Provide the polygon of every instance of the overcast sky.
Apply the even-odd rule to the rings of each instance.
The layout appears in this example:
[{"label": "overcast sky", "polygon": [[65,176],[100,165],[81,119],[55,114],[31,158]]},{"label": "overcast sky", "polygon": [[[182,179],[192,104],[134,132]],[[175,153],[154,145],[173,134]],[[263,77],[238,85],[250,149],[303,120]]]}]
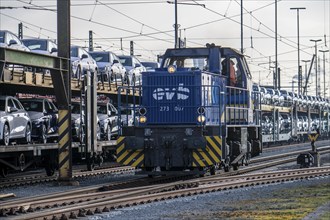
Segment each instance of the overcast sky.
[{"label": "overcast sky", "polygon": [[[129,54],[129,41],[134,40],[135,54],[141,55],[140,60],[156,60],[156,56],[163,53],[166,49],[174,46],[174,5],[163,0],[71,0],[71,32],[72,44],[88,46],[88,32],[92,29],[94,38],[94,45],[99,47],[103,50],[111,50],[118,54]],[[314,44],[310,39],[323,39],[318,44],[318,49],[325,50],[330,47],[330,0],[278,0],[278,62],[281,69],[281,86],[291,86],[292,77],[296,76],[298,67],[297,53],[297,11],[289,8],[296,7],[305,7],[307,10],[300,10],[300,54],[301,60],[311,60],[315,49]],[[178,23],[180,24],[181,36],[187,38],[187,47],[202,46],[209,43],[240,49],[240,0],[217,0],[201,1],[178,0],[179,3],[187,3],[192,5],[178,4]],[[269,58],[273,63],[275,59],[275,0],[243,0],[244,12],[244,53],[247,57],[255,83],[260,80],[261,84],[272,85],[272,74],[269,68]],[[35,37],[56,39],[57,26],[56,21],[56,0],[0,0],[0,28],[17,33],[19,21],[23,23],[24,27],[23,32],[25,37]],[[326,82],[330,92],[330,72],[329,57],[330,53],[326,53]],[[323,54],[319,53],[321,60],[320,64],[322,91],[323,89]],[[312,76],[311,94],[315,94],[315,76]],[[123,51],[119,49],[121,37],[123,41]],[[305,64],[301,62],[304,76],[305,70]],[[11,10],[3,7],[13,7]]]}]

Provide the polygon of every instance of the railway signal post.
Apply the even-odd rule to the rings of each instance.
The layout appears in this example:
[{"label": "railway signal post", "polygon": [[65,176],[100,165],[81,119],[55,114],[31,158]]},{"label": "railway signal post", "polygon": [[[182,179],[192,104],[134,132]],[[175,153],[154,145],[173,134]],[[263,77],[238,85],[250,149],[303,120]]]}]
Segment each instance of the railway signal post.
[{"label": "railway signal post", "polygon": [[312,151],[308,151],[310,152],[300,154],[297,159],[297,164],[300,164],[301,167],[319,167],[320,165],[320,155],[316,148],[315,143],[315,142],[319,136],[319,128],[318,130],[317,128],[316,133],[312,133],[308,135],[309,140],[311,141]]}]

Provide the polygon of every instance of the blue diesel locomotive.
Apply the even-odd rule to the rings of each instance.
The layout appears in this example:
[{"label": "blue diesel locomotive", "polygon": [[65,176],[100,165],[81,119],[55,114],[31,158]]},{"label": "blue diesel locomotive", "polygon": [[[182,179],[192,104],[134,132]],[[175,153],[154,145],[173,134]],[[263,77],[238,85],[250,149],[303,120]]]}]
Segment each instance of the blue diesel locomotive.
[{"label": "blue diesel locomotive", "polygon": [[118,108],[132,109],[132,115],[120,115],[119,117],[133,122],[122,125],[121,132],[117,141],[117,162],[139,168],[150,175],[165,175],[169,173],[181,172],[202,174],[208,171],[214,174],[217,169],[224,168],[227,172],[231,166],[236,169],[241,165],[247,165],[251,157],[262,152],[260,117],[260,98],[259,93],[252,91],[252,85],[251,76],[244,56],[234,49],[212,45],[202,48],[190,48],[168,49],[164,55],[161,67],[152,72],[142,72],[142,85],[129,87],[130,94],[123,94],[119,90],[118,97]]}]

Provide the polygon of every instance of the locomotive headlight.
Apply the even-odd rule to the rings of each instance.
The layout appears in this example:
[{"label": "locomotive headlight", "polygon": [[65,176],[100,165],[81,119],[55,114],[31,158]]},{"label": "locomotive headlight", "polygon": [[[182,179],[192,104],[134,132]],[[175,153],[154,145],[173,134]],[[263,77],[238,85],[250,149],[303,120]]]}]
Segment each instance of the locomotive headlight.
[{"label": "locomotive headlight", "polygon": [[197,117],[197,121],[200,123],[206,122],[205,121],[205,116],[204,115],[200,115]]},{"label": "locomotive headlight", "polygon": [[168,66],[167,70],[169,73],[173,73],[176,72],[176,67],[174,65],[169,65],[171,66]]},{"label": "locomotive headlight", "polygon": [[140,116],[139,118],[139,122],[142,123],[146,123],[147,119],[145,116]]}]

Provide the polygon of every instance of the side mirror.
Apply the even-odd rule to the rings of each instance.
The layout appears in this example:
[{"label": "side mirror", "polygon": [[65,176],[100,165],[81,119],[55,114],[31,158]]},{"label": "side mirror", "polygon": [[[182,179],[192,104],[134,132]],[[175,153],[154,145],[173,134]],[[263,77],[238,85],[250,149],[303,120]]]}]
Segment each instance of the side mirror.
[{"label": "side mirror", "polygon": [[88,56],[87,54],[83,54],[81,57],[81,59],[85,59],[89,57]]},{"label": "side mirror", "polygon": [[115,59],[114,61],[113,59],[113,64],[119,63],[119,61]]},{"label": "side mirror", "polygon": [[13,45],[18,44],[16,40],[12,39],[9,41],[9,45],[7,46],[9,46]]},{"label": "side mirror", "polygon": [[58,52],[57,48],[52,48],[51,50],[51,54],[52,53]]},{"label": "side mirror", "polygon": [[141,64],[137,63],[135,64],[135,68],[141,67]]}]

